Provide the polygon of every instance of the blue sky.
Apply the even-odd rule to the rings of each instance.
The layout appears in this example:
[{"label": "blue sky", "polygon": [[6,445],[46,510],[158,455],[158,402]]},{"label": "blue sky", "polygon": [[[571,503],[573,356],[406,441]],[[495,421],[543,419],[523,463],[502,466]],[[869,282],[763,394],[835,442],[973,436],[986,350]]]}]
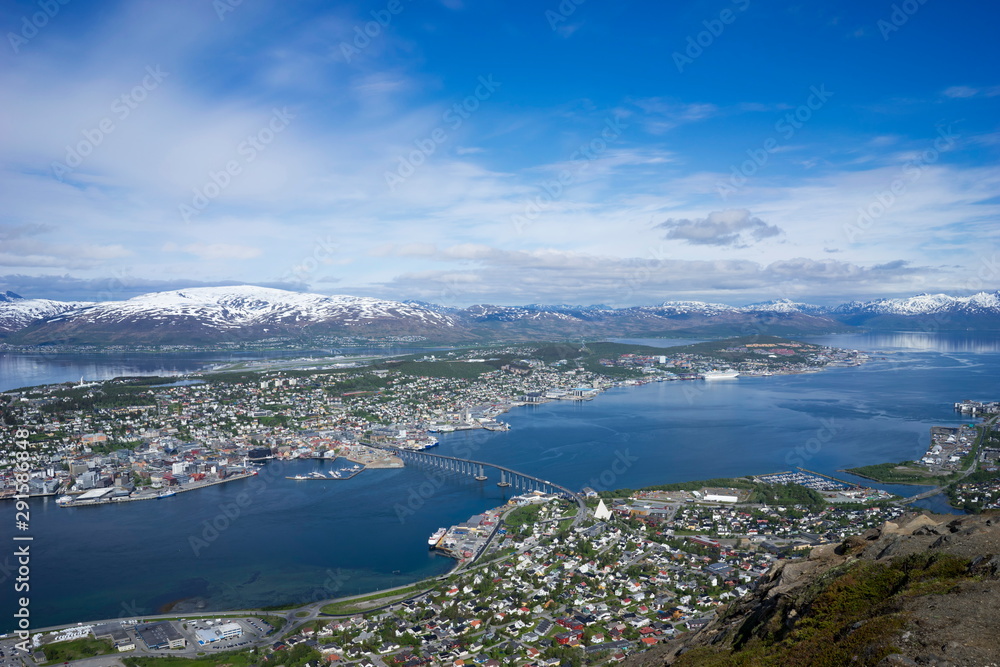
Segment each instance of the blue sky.
[{"label": "blue sky", "polygon": [[423,300],[448,305],[550,303],[652,304],[670,299],[697,299],[737,304],[780,298],[826,303],[927,292],[969,293],[1000,288],[997,242],[1000,214],[1000,43],[994,38],[1000,7],[968,1],[848,2],[847,6],[732,0],[683,2],[388,0],[355,3],[212,0],[125,3],[44,0],[3,3],[0,55],[0,286],[31,297],[100,300],[189,286],[247,283],[326,293]]}]

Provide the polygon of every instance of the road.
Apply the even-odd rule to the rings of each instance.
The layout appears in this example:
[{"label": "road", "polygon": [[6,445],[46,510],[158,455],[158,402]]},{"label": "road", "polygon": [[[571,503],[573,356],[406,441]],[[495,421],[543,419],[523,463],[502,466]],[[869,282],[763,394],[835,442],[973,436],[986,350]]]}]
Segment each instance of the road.
[{"label": "road", "polygon": [[993,428],[1000,416],[998,416],[984,422],[983,423],[984,430],[978,439],[973,449],[975,455],[969,467],[963,471],[960,477],[946,484],[907,498],[897,501],[896,504],[901,505],[909,504],[916,501],[934,496],[945,491],[947,487],[960,481],[974,472],[978,466],[979,451],[986,434]]}]

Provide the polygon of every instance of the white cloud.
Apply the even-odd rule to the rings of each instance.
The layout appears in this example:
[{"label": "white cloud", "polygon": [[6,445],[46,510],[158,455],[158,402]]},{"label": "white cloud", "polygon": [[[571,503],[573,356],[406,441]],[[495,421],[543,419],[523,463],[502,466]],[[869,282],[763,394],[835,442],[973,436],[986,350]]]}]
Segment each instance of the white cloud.
[{"label": "white cloud", "polygon": [[650,303],[677,298],[713,298],[735,303],[805,292],[829,294],[831,283],[842,293],[855,294],[892,288],[905,290],[915,277],[931,271],[900,260],[871,267],[829,259],[790,258],[764,264],[747,260],[689,260],[671,256],[668,246],[662,245],[643,257],[620,258],[549,249],[528,252],[482,247],[451,246],[437,249],[434,258],[444,262],[475,260],[471,268],[426,270],[403,273],[380,287],[367,290],[385,296],[391,295],[458,304],[485,302],[515,304],[530,301],[565,302],[571,295],[574,302],[619,304]]},{"label": "white cloud", "polygon": [[261,256],[262,249],[243,245],[218,243],[207,244],[193,243],[181,247],[169,241],[164,247],[164,251],[171,252],[181,251],[198,257],[205,260],[247,260]]},{"label": "white cloud", "polygon": [[728,246],[738,248],[744,248],[768,238],[779,236],[783,232],[779,227],[767,224],[759,218],[751,216],[750,211],[743,209],[729,209],[722,211],[712,211],[706,218],[690,219],[669,219],[657,225],[656,228],[668,230],[665,238],[673,240],[682,240],[692,244],[701,245]]},{"label": "white cloud", "polygon": [[1000,86],[993,86],[982,88],[978,88],[962,85],[956,85],[946,89],[942,92],[946,97],[955,98],[992,97],[1000,95]]}]

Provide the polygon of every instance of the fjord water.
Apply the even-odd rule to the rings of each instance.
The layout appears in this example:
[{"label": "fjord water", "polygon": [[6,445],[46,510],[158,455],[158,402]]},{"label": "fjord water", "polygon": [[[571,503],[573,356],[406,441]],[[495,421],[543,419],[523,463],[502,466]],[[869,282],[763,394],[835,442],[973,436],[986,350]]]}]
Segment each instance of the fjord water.
[{"label": "fjord water", "polygon": [[294,359],[311,355],[324,356],[384,356],[417,353],[436,350],[441,348],[406,348],[384,347],[368,348],[353,347],[332,350],[314,351],[295,351],[155,353],[151,352],[82,353],[0,352],[0,392],[23,387],[69,382],[106,380],[118,377],[153,376],[173,376],[200,371],[214,364],[246,362],[263,360]]},{"label": "fjord water", "polygon": [[[32,626],[135,615],[170,609],[180,612],[280,605],[386,588],[448,571],[453,561],[428,552],[425,539],[436,527],[454,524],[505,500],[494,479],[484,483],[415,467],[399,470],[370,470],[349,481],[297,482],[283,476],[332,466],[318,460],[268,464],[266,475],[160,500],[87,508],[58,509],[51,500],[32,500]],[[795,466],[846,478],[839,468],[914,458],[926,451],[930,426],[961,423],[951,404],[964,398],[994,400],[1000,397],[1000,341],[994,336],[940,333],[827,336],[811,341],[873,352],[878,359],[859,368],[833,368],[821,373],[728,380],[660,383],[611,390],[586,403],[557,402],[518,408],[501,418],[512,424],[509,432],[472,431],[443,435],[437,452],[500,463],[570,487],[631,488],[660,483],[787,470]],[[14,609],[10,570],[0,568],[3,619]],[[14,526],[13,503],[0,504],[0,526]],[[884,487],[912,495],[920,487]],[[0,632],[12,629],[10,620],[2,620]],[[0,555],[0,565],[10,565],[10,556]]]}]

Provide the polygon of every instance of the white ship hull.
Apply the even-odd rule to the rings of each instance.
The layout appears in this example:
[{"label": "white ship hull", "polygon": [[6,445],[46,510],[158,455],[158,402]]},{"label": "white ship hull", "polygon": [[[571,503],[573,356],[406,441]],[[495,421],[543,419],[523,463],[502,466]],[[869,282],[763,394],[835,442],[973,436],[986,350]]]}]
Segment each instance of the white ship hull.
[{"label": "white ship hull", "polygon": [[734,370],[729,370],[725,371],[709,371],[704,374],[704,379],[708,380],[727,379],[733,379],[739,377],[739,373]]}]

